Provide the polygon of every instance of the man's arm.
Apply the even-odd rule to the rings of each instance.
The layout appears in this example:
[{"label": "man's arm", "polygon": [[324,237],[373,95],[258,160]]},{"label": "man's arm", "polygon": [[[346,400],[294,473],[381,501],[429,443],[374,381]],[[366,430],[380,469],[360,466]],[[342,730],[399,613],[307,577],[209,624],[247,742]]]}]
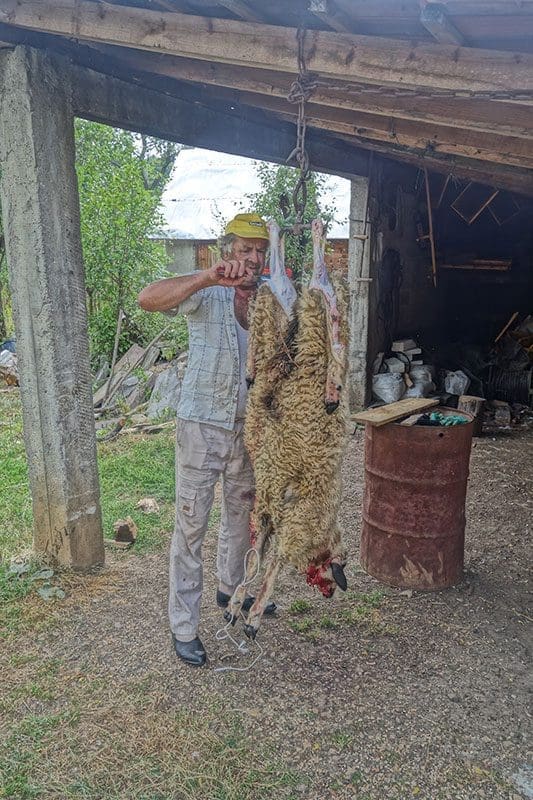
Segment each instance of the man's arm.
[{"label": "man's arm", "polygon": [[185,275],[163,279],[150,284],[141,291],[138,297],[138,304],[143,310],[151,312],[164,312],[176,308],[187,299],[197,292],[205,288],[218,285],[225,286],[238,286],[250,279],[253,273],[244,262],[232,261],[220,261],[210,269]]}]

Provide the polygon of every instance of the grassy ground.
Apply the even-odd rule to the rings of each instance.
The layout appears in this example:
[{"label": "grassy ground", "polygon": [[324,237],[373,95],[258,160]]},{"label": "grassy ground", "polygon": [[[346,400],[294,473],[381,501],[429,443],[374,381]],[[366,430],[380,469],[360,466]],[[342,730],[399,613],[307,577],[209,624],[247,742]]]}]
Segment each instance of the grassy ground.
[{"label": "grassy ground", "polygon": [[13,655],[10,663],[24,674],[24,679],[2,695],[0,712],[10,712],[15,721],[0,748],[0,797],[12,800],[33,800],[37,798],[57,798],[63,800],[169,800],[266,800],[295,785],[299,776],[281,767],[267,750],[253,756],[244,736],[240,716],[215,702],[209,713],[199,717],[186,709],[176,710],[159,688],[157,674],[118,684],[108,677],[72,670],[61,660],[52,657],[29,665],[24,656]]},{"label": "grassy ground", "polygon": [[[175,490],[174,467],[174,430],[161,431],[157,436],[120,436],[111,442],[98,444],[98,462],[100,477],[102,509],[105,535],[113,538],[113,523],[118,519],[130,516],[138,526],[138,538],[135,544],[135,553],[140,554],[152,551],[163,546],[173,525]],[[34,578],[42,566],[31,559],[32,526],[32,509],[26,457],[22,433],[22,417],[18,390],[0,393],[0,518],[2,522],[0,529],[0,639],[20,629],[40,624],[48,616],[41,604],[21,603],[22,599],[34,594],[44,583]],[[155,497],[161,510],[159,514],[144,514],[134,506],[145,496]],[[11,573],[9,563],[14,556],[29,561],[29,570],[20,576]],[[50,583],[57,585],[69,579],[55,575]]]},{"label": "grassy ground", "polygon": [[[172,433],[161,432],[155,438],[126,435],[99,447],[107,536],[114,518],[130,514],[140,527],[139,545],[125,553],[108,553],[106,569],[85,576],[62,572],[49,582],[62,588],[66,597],[45,602],[38,593],[44,582],[34,565],[19,577],[0,576],[0,625],[5,637],[0,643],[0,797],[12,800],[258,800],[520,800],[530,795],[517,789],[515,775],[526,770],[530,725],[527,709],[530,698],[527,590],[531,510],[527,503],[532,477],[528,467],[532,436],[523,430],[510,437],[480,439],[473,447],[467,509],[467,571],[462,584],[439,593],[405,592],[382,586],[361,570],[357,561],[363,488],[363,442],[359,433],[351,438],[343,469],[345,488],[340,517],[348,549],[348,591],[325,601],[291,570],[282,570],[275,587],[278,614],[263,623],[258,639],[246,654],[219,635],[224,620],[215,602],[216,515],[204,545],[205,580],[200,631],[208,652],[207,668],[193,671],[176,660],[171,647],[167,619],[167,555],[161,543],[168,543],[173,509]],[[2,549],[9,557],[29,543],[28,498],[16,394],[7,399],[0,392],[0,467],[5,486],[0,487]],[[160,514],[144,518],[133,507],[144,494],[157,497],[162,509]],[[238,641],[243,635],[239,624],[232,630]]]},{"label": "grassy ground", "polygon": [[[187,704],[177,709],[159,689],[157,674],[143,675],[142,679],[117,682],[88,668],[72,668],[64,658],[45,657],[32,651],[32,637],[60,630],[64,615],[72,608],[88,604],[103,593],[111,598],[123,581],[123,561],[159,550],[166,543],[174,522],[174,431],[162,431],[156,437],[123,435],[111,442],[97,444],[105,532],[110,537],[114,520],[129,515],[136,521],[139,533],[134,550],[113,555],[106,570],[99,576],[80,576],[62,572],[42,581],[41,565],[31,560],[32,516],[18,392],[0,393],[0,513],[4,522],[0,529],[0,639],[4,639],[6,660],[0,673],[0,798],[31,800],[38,798],[129,800],[251,800],[290,795],[299,776],[279,763],[267,747],[252,751],[246,738],[240,714],[214,698],[208,710],[200,715],[188,711]],[[139,499],[148,495],[157,499],[161,513],[147,516],[134,508]],[[67,599],[46,602],[37,592],[46,583],[61,587]],[[10,559],[20,557],[24,572],[13,574]],[[219,509],[213,511],[211,525],[219,519]]]},{"label": "grassy ground", "polygon": [[[172,430],[162,432],[156,436],[120,436],[111,442],[98,444],[98,457],[105,536],[113,536],[113,522],[122,517],[131,516],[138,526],[139,536],[135,546],[136,552],[145,552],[163,544],[163,534],[172,528],[175,492],[174,473],[174,434]],[[0,485],[0,558],[3,563],[17,553],[30,548],[32,535],[32,512],[28,481],[28,471],[22,435],[22,419],[18,392],[0,393],[0,474],[2,478]],[[135,508],[137,501],[146,496],[154,497],[160,505],[161,514],[147,516]]]},{"label": "grassy ground", "polygon": [[32,511],[28,483],[28,470],[22,435],[22,425],[21,412],[18,391],[0,393],[0,517],[2,521],[0,528],[0,557],[2,562],[15,553],[31,545]]}]

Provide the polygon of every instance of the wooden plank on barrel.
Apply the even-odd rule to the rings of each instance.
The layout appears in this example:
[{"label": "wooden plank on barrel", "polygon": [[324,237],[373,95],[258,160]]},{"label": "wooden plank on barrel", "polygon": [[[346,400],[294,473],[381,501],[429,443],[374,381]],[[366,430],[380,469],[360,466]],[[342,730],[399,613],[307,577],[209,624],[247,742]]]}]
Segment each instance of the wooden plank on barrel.
[{"label": "wooden plank on barrel", "polygon": [[461,395],[458,400],[458,411],[463,411],[472,415],[474,419],[473,436],[482,436],[483,414],[486,403],[486,399],[476,396]]},{"label": "wooden plank on barrel", "polygon": [[412,414],[426,410],[439,404],[439,398],[408,398],[379,407],[366,410],[352,415],[351,419],[359,423],[368,423],[375,426],[380,426]]}]

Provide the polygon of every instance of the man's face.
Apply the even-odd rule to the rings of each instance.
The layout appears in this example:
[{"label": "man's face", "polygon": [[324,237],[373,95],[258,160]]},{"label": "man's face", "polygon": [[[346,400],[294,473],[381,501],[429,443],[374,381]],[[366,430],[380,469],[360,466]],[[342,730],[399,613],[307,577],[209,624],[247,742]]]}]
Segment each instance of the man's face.
[{"label": "man's face", "polygon": [[245,286],[249,285],[251,286],[255,285],[265,266],[268,243],[265,239],[259,238],[248,238],[236,237],[233,245],[232,256],[232,260],[245,261],[248,268],[254,271],[254,279],[242,285]]}]

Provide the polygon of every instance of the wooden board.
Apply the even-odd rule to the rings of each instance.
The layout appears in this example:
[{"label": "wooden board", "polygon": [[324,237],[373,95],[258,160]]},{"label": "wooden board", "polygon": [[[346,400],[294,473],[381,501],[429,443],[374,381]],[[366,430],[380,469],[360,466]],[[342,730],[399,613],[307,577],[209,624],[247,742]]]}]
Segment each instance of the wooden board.
[{"label": "wooden board", "polygon": [[496,196],[498,194],[498,190],[492,187],[474,183],[470,183],[461,193],[451,205],[451,208],[469,225],[475,221]]},{"label": "wooden board", "polygon": [[[271,69],[293,73],[297,63],[296,30],[287,27],[196,16],[188,14],[152,11],[142,8],[81,0],[63,0],[59,5],[51,0],[27,0],[21,4],[18,0],[2,0],[2,16],[10,25],[90,41],[125,46],[214,62],[231,63],[244,67]],[[306,43],[306,60],[308,69],[321,75],[357,83],[466,92],[530,92],[533,88],[533,55],[492,50],[373,37],[314,30]]]},{"label": "wooden board", "polygon": [[456,264],[440,264],[438,269],[461,270],[494,271],[509,271],[512,263],[511,259],[489,260],[474,259],[468,263]]},{"label": "wooden board", "polygon": [[[429,105],[427,98],[413,93],[397,94],[392,90],[388,92],[381,90],[371,91],[367,84],[361,92],[351,93],[346,90],[346,85],[327,78],[314,90],[312,96],[313,102],[321,106],[368,112],[385,116],[388,120],[393,117],[450,126],[453,130],[469,128],[516,137],[533,138],[533,132],[530,121],[531,111],[529,106],[501,101],[491,102],[485,99],[433,96]],[[257,69],[247,71],[230,64],[209,62],[102,44],[90,43],[91,49],[117,59],[131,69],[147,72],[181,81],[192,81],[254,94],[261,94],[286,100],[294,78],[294,74]],[[449,176],[443,176],[443,180],[449,180]]]},{"label": "wooden board", "polygon": [[[144,349],[137,344],[133,344],[129,349],[116,364],[115,371],[110,388],[110,393],[115,388],[119,381],[124,376],[134,363],[139,362],[143,355]],[[93,401],[94,405],[100,404],[105,397],[107,380],[94,394]]]},{"label": "wooden board", "polygon": [[519,315],[518,311],[513,313],[508,321],[500,331],[494,341],[495,345],[507,331]]},{"label": "wooden board", "polygon": [[376,408],[369,409],[351,416],[351,419],[359,423],[368,423],[372,425],[379,426],[389,423],[415,413],[423,411],[438,405],[440,401],[439,398],[408,398],[393,403]]}]

